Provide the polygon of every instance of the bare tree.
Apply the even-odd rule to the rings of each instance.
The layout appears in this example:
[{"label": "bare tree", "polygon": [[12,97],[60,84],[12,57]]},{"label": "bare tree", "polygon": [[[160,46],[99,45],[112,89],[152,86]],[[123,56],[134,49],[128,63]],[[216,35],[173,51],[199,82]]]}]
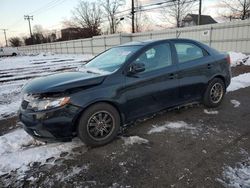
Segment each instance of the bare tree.
[{"label": "bare tree", "polygon": [[[166,6],[168,7],[162,9],[161,13],[163,18],[164,19],[172,24],[175,24],[177,28],[178,27],[181,27],[181,23],[182,19],[186,16],[186,14],[191,12],[193,10],[196,3],[195,1],[185,0],[166,0],[164,1],[169,2],[169,6]],[[174,18],[174,22],[172,21]]]},{"label": "bare tree", "polygon": [[100,33],[100,29],[99,29],[101,22],[102,12],[100,6],[95,2],[90,2],[86,0],[82,1],[80,1],[78,6],[74,9],[72,13],[73,13],[74,20],[78,26],[79,26],[90,31],[92,34],[92,36],[99,35]]},{"label": "bare tree", "polygon": [[10,45],[13,47],[17,47],[22,45],[22,40],[18,37],[13,37],[9,39]]},{"label": "bare tree", "polygon": [[37,33],[42,34],[44,31],[43,27],[41,26],[43,25],[34,25],[33,28],[33,33]]},{"label": "bare tree", "polygon": [[227,18],[234,19],[239,19],[244,20],[250,18],[250,0],[225,0],[222,2],[225,6],[225,7],[229,9],[229,14],[224,14],[223,16]]},{"label": "bare tree", "polygon": [[117,14],[119,8],[124,5],[125,1],[123,0],[104,0],[102,4],[102,6],[104,10],[105,14],[107,17],[109,24],[110,33],[112,34],[117,32],[117,28],[121,20],[118,18],[116,14]]}]

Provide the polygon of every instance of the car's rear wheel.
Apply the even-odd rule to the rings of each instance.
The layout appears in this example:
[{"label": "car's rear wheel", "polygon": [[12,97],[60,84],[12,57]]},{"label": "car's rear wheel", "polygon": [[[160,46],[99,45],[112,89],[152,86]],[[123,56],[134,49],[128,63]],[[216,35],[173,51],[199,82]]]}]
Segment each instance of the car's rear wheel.
[{"label": "car's rear wheel", "polygon": [[225,92],[225,84],[222,79],[218,78],[214,78],[214,79],[210,81],[208,85],[204,95],[203,100],[204,105],[210,108],[216,107],[219,106],[223,99]]},{"label": "car's rear wheel", "polygon": [[13,53],[12,56],[17,56],[17,54],[15,53]]},{"label": "car's rear wheel", "polygon": [[107,103],[98,103],[91,106],[87,109],[85,111],[81,117],[77,128],[78,137],[87,145],[95,147],[98,146],[104,145],[110,142],[116,137],[120,127],[120,116],[116,109],[111,105]]}]

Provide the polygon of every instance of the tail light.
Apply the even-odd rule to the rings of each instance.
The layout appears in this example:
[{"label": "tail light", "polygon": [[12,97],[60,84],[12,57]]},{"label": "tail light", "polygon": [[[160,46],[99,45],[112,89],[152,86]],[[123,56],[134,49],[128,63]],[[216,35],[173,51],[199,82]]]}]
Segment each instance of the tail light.
[{"label": "tail light", "polygon": [[231,64],[231,60],[230,55],[229,56],[228,54],[226,59],[228,64],[230,65]]}]

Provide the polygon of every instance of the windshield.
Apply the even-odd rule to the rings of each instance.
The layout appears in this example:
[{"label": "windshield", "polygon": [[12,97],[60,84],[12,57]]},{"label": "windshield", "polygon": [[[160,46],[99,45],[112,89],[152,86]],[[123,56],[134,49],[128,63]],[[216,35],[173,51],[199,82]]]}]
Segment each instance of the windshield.
[{"label": "windshield", "polygon": [[122,46],[124,47],[120,47],[112,48],[103,53],[95,58],[85,65],[85,68],[95,70],[93,69],[98,69],[102,71],[109,72],[113,72],[120,68],[124,62],[134,54],[140,47],[141,46]]}]

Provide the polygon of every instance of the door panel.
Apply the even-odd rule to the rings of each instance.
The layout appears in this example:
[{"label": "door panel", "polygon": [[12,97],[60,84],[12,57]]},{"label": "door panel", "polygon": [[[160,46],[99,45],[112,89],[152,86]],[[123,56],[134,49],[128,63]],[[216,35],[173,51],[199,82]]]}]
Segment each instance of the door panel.
[{"label": "door panel", "polygon": [[133,77],[126,77],[126,104],[128,112],[128,117],[134,118],[161,110],[161,109],[175,105],[178,101],[179,94],[178,81],[177,77],[172,75],[177,74],[177,66],[175,65],[167,69],[159,70],[162,72],[156,71],[151,74],[144,75],[137,78]]},{"label": "door panel", "polygon": [[213,58],[199,46],[194,43],[186,42],[175,42],[174,44],[176,51],[177,55],[179,72],[178,72],[180,88],[180,96],[181,100],[186,101],[199,99],[201,98],[207,83],[207,77],[205,73],[204,75],[204,71],[206,72],[209,67],[208,64],[212,63],[213,62]]},{"label": "door panel", "polygon": [[165,44],[157,45],[146,50],[134,61],[136,62],[145,63],[146,70],[133,76],[127,76],[125,81],[126,101],[127,117],[132,119],[148,114],[158,111],[166,107],[171,106],[177,102],[179,96],[179,92],[177,74],[178,70],[177,65],[173,63],[171,53],[170,44],[164,43]]},{"label": "door panel", "polygon": [[206,87],[207,82],[207,78],[206,74],[204,74],[207,70],[207,64],[211,63],[211,58],[207,57],[205,57],[199,60],[195,60],[191,62],[185,63],[179,65],[179,69],[178,76],[179,74],[180,92],[180,96],[182,100],[190,100],[197,99],[201,98],[204,91]]}]

